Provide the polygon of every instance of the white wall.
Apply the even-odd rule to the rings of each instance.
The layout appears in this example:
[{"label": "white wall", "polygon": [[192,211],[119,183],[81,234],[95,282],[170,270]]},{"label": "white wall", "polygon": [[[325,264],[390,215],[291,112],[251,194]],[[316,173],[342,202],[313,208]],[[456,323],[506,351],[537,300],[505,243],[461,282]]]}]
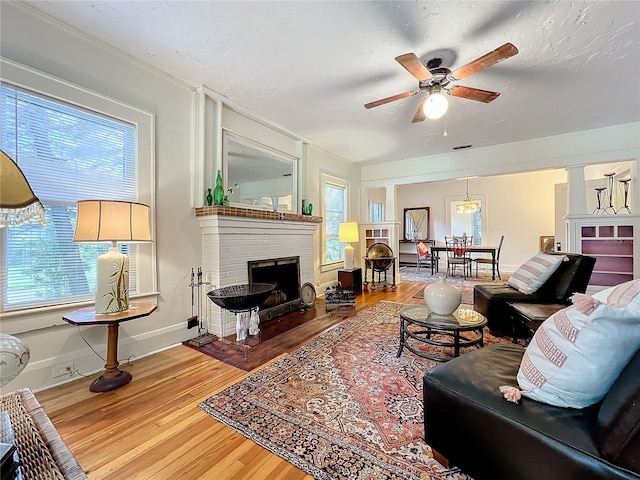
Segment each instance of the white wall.
[{"label": "white wall", "polygon": [[[314,213],[320,215],[322,211],[322,192],[320,192],[320,178],[322,173],[343,179],[349,182],[348,215],[349,221],[363,221],[360,217],[361,204],[360,185],[360,167],[353,164],[315,147],[310,146],[307,157],[307,162],[304,174],[306,181],[306,199],[314,205]],[[342,264],[334,270],[322,272],[320,267],[321,253],[322,231],[324,224],[318,226],[314,240],[317,249],[315,257],[316,287],[320,287],[318,295],[322,294],[325,286],[337,283],[337,269],[342,268]],[[356,266],[360,266],[360,258],[355,257]]]},{"label": "white wall", "polygon": [[[172,79],[47,21],[11,3],[2,2],[0,53],[4,57],[152,113],[156,118],[156,212],[156,242],[159,297],[158,310],[149,316],[123,323],[120,328],[119,359],[137,358],[178,343],[193,336],[193,331],[186,330],[186,319],[190,314],[190,291],[188,286],[190,269],[201,262],[200,229],[190,205],[191,113],[191,89]],[[104,364],[83,342],[76,327],[66,324],[60,317],[72,309],[54,309],[39,315],[47,327],[17,335],[28,343],[31,349],[31,360],[25,372],[3,389],[8,391],[23,387],[38,390],[65,379],[53,379],[51,373],[53,365],[73,361],[77,369],[84,374],[100,370]],[[81,329],[87,340],[104,357],[106,350],[106,327],[92,326]],[[20,331],[20,323],[29,324],[28,317],[3,319],[1,328],[10,327],[12,331]]]},{"label": "white wall", "polygon": [[[441,181],[464,177],[497,175],[545,170],[570,166],[579,166],[629,161],[638,162],[640,155],[640,122],[618,125],[489,147],[457,151],[445,154],[420,157],[394,162],[363,166],[361,174],[364,188],[377,187],[393,184],[400,185],[421,182]],[[631,189],[636,189],[640,184],[635,179]]]},{"label": "white wall", "polygon": [[[486,195],[487,203],[483,207],[486,228],[483,238],[483,245],[497,245],[501,235],[505,236],[500,262],[502,272],[513,271],[539,250],[539,237],[543,235],[554,235],[555,223],[555,184],[566,182],[566,171],[555,170],[470,179],[469,184],[469,192],[472,197],[479,194]],[[445,197],[458,196],[461,201],[466,193],[466,182],[462,180],[452,181],[436,182],[399,186],[397,190],[397,218],[402,218],[403,208],[430,206],[430,230],[432,239],[442,244],[445,236],[451,234],[447,227]]]},{"label": "white wall", "polygon": [[[219,166],[219,138],[206,138],[204,151],[197,147],[196,96],[192,88],[131,59],[21,5],[2,1],[0,54],[4,57],[151,113],[156,116],[156,212],[156,247],[158,263],[158,310],[149,316],[120,324],[119,359],[137,358],[174,345],[195,335],[195,330],[186,330],[186,318],[191,315],[190,270],[202,263],[201,232],[193,210],[192,184],[202,188],[192,177],[192,169],[200,169],[206,161],[205,175],[211,175]],[[83,375],[100,371],[105,363],[85,345],[76,328],[64,322],[61,316],[74,309],[62,308],[39,314],[38,323],[47,327],[30,331],[24,318],[2,319],[0,326],[25,340],[31,348],[31,360],[25,371],[6,387],[7,391],[27,387],[38,390],[69,380],[65,378],[52,379],[52,366],[72,362]],[[319,186],[320,171],[345,179],[350,183],[350,218],[357,220],[360,209],[359,167],[297,140],[285,141],[285,150],[302,154],[303,164],[299,175],[300,197],[314,204],[314,214],[321,211]],[[224,116],[225,126],[271,145],[274,135],[262,125],[253,124],[235,113],[227,111]],[[101,355],[106,357],[106,327],[92,326],[81,329],[85,338]],[[338,273],[334,271],[319,274],[321,235],[314,235],[314,249],[316,285],[335,283]],[[200,195],[195,193],[195,205],[201,205]],[[199,171],[201,185],[205,181]]]}]

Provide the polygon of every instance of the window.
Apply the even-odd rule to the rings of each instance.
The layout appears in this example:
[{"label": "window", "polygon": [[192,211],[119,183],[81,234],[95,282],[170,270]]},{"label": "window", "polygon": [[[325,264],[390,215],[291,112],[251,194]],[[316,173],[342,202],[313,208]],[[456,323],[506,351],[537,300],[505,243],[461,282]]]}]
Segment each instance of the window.
[{"label": "window", "polygon": [[[457,206],[462,199],[449,200],[449,230],[451,235],[461,236],[465,234],[469,236],[473,235],[473,245],[481,245],[483,237],[483,227],[484,221],[483,214],[486,207],[486,199],[482,198],[472,198],[481,205],[481,211],[470,213],[461,213],[457,212]],[[485,197],[483,195],[478,197]]]},{"label": "window", "polygon": [[379,223],[384,221],[384,214],[383,205],[381,202],[371,201],[369,203],[369,221],[373,223]]},{"label": "window", "polygon": [[347,202],[348,184],[343,180],[323,174],[322,175],[321,183],[324,196],[323,203],[323,214],[325,227],[323,238],[323,264],[343,261],[344,257],[344,244],[340,243],[338,238],[339,224],[347,220]]},{"label": "window", "polygon": [[[149,193],[141,198],[140,191],[151,192],[151,179],[140,177],[140,164],[145,174],[151,171],[151,148],[139,146],[140,137],[139,124],[94,112],[86,108],[23,88],[3,80],[0,84],[0,147],[17,162],[45,208],[47,223],[45,228],[36,223],[0,229],[0,260],[3,264],[0,279],[0,311],[7,312],[42,306],[59,305],[94,300],[96,258],[107,250],[110,244],[84,244],[72,242],[76,218],[76,201],[84,199],[110,199],[136,201],[152,204]],[[130,289],[132,297],[141,292],[155,291],[155,273],[152,249],[134,245],[118,245],[130,258]],[[151,123],[147,114],[142,126],[145,138],[151,138]],[[152,278],[139,282],[141,269]],[[110,101],[98,97],[102,106]],[[119,110],[130,108],[118,105]]]}]

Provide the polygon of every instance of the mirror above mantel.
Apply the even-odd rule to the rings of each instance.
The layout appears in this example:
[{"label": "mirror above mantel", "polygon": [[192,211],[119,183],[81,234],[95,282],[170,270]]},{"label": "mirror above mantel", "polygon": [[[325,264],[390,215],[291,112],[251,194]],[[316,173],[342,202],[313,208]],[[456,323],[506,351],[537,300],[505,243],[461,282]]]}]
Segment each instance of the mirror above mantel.
[{"label": "mirror above mantel", "polygon": [[225,184],[225,189],[231,205],[250,208],[274,210],[274,205],[278,212],[296,212],[297,200],[297,170],[298,158],[225,130],[223,134],[223,160]]},{"label": "mirror above mantel", "polygon": [[410,242],[425,241],[429,240],[430,228],[430,207],[413,207],[404,209],[404,227],[403,242]]}]

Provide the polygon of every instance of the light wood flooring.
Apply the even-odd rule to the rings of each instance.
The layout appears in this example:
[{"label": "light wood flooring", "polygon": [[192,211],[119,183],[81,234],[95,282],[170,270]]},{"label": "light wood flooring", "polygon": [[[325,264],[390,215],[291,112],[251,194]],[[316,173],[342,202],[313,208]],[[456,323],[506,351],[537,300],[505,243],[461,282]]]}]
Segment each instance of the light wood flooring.
[{"label": "light wood flooring", "polygon": [[[90,393],[88,387],[94,377],[79,380],[37,393],[36,397],[90,479],[128,480],[137,479],[200,479],[223,480],[229,479],[308,480],[312,477],[201,411],[197,405],[213,394],[245,377],[248,373],[186,346],[181,345],[120,367],[132,372],[133,381],[124,387],[109,393]],[[413,295],[424,287],[423,283],[401,282],[395,292],[363,293],[357,297],[356,309],[361,310],[383,300],[405,303],[421,303]],[[302,332],[297,342],[285,337],[288,352],[307,340]],[[315,308],[319,315],[325,311],[320,298]]]}]

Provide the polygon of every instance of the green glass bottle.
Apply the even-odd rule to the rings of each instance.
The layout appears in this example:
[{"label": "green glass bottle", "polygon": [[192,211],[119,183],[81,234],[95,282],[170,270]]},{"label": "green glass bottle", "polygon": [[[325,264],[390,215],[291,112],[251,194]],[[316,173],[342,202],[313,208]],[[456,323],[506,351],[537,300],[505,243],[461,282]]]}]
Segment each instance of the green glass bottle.
[{"label": "green glass bottle", "polygon": [[218,170],[217,175],[216,181],[216,185],[213,196],[215,205],[223,205],[224,195],[223,183],[222,179],[221,170]]},{"label": "green glass bottle", "polygon": [[213,196],[211,192],[212,189],[210,188],[208,188],[208,193],[206,197],[206,201],[208,206],[211,206],[213,202]]}]

